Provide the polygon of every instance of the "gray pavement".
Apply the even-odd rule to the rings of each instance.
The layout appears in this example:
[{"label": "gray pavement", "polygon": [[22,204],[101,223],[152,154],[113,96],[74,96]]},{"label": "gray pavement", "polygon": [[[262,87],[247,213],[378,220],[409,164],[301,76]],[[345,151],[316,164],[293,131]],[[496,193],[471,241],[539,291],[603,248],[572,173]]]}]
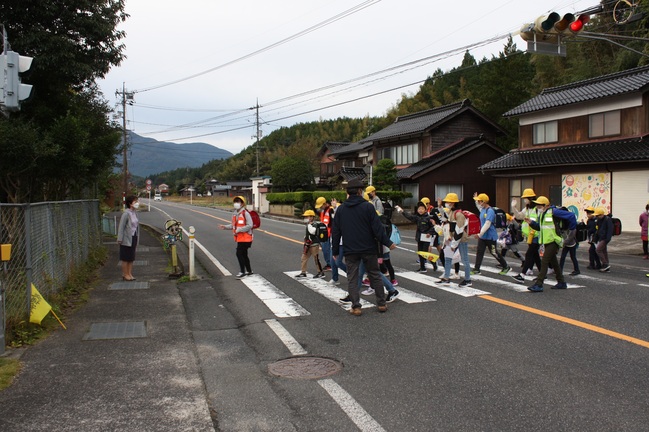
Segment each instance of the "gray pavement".
[{"label": "gray pavement", "polygon": [[177,281],[167,278],[170,271],[168,254],[163,249],[158,235],[144,229],[134,271],[136,282],[123,282],[118,264],[118,247],[114,239],[106,239],[109,258],[94,289],[90,292],[89,301],[65,320],[67,330],[59,329],[43,341],[25,349],[8,351],[8,355],[21,357],[23,368],[11,387],[0,392],[0,431],[212,431],[216,428],[211,417],[197,354],[188,324]]}]

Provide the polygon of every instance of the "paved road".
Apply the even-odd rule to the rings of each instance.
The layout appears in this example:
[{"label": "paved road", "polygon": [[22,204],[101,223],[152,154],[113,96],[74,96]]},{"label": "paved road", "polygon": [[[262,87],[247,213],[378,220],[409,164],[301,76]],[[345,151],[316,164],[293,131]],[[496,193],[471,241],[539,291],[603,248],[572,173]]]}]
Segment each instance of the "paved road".
[{"label": "paved road", "polygon": [[[230,275],[238,272],[231,232],[216,230],[216,225],[230,219],[228,212],[163,202],[153,204],[151,213],[142,214],[141,221],[160,227],[169,216],[196,228],[197,254],[205,279],[180,288],[200,359],[210,404],[219,418],[219,430],[375,430],[398,431],[499,430],[641,431],[649,424],[648,393],[649,328],[646,323],[646,306],[649,294],[648,262],[629,254],[614,255],[612,273],[588,272],[582,259],[582,275],[568,279],[570,290],[549,290],[539,294],[530,293],[508,276],[498,276],[494,259],[486,258],[482,276],[475,277],[472,291],[436,285],[438,274],[416,275],[413,234],[402,230],[403,247],[392,254],[402,298],[391,304],[386,314],[378,314],[371,297],[361,317],[350,316],[335,300],[345,293],[321,280],[298,281],[292,277],[299,268],[303,225],[266,219],[257,231],[251,255],[255,277],[238,281]],[[320,379],[300,380],[278,377],[267,372],[270,364],[297,355],[334,359],[343,365],[341,372]]]}]

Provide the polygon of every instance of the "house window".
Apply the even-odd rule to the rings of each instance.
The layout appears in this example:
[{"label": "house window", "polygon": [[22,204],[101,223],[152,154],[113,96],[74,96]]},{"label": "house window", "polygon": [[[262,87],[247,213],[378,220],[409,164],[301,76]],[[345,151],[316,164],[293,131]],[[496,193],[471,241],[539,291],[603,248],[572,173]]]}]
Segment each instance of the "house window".
[{"label": "house window", "polygon": [[414,207],[419,200],[419,183],[405,183],[401,185],[402,191],[406,192],[410,192],[413,196],[410,198],[404,198],[402,204],[403,207],[410,208]]},{"label": "house window", "polygon": [[419,161],[419,143],[414,143],[412,144],[408,144],[384,148],[380,150],[379,154],[382,159],[390,159],[397,165],[411,164]]},{"label": "house window", "polygon": [[528,188],[533,188],[533,178],[525,178],[521,179],[516,179],[510,180],[510,202],[515,202],[517,210],[521,210],[525,206],[522,202],[521,196],[524,190]]},{"label": "house window", "polygon": [[[441,184],[436,184],[435,189],[435,199],[439,197],[443,199],[448,193],[457,193],[459,201],[463,201],[463,185]],[[436,205],[436,203],[432,203],[430,204]]]},{"label": "house window", "polygon": [[343,160],[343,164],[342,162],[343,167],[355,167],[355,161],[353,160]]},{"label": "house window", "polygon": [[589,115],[589,137],[602,137],[606,136],[619,135],[621,131],[620,110]]},{"label": "house window", "polygon": [[558,142],[558,121],[549,121],[551,122],[538,123],[533,125],[533,144],[540,144]]}]

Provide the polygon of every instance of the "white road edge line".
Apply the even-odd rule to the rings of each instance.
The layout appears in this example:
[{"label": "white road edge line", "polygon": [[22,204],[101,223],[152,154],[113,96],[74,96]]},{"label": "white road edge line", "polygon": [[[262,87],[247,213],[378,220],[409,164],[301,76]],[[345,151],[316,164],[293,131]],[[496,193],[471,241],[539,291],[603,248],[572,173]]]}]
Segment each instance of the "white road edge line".
[{"label": "white road edge line", "polygon": [[265,322],[284,344],[289,350],[292,355],[304,355],[308,353],[287,330],[275,319],[266,319]]},{"label": "white road edge line", "polygon": [[360,430],[364,432],[386,432],[376,420],[375,420],[354,400],[352,396],[348,393],[334,381],[331,379],[318,380],[318,384],[329,393],[329,394]]}]

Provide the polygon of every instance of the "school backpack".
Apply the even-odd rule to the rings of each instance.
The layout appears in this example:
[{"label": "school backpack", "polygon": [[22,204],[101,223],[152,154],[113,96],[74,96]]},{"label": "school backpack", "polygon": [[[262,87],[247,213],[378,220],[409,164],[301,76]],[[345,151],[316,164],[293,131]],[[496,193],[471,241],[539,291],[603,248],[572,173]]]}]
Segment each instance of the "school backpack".
[{"label": "school backpack", "polygon": [[252,228],[255,229],[259,228],[261,226],[261,222],[259,214],[254,210],[247,210],[251,217],[252,221]]},{"label": "school backpack", "polygon": [[327,242],[329,240],[329,236],[327,226],[323,222],[319,221],[315,221],[312,225],[316,228],[316,232],[314,236],[315,237],[315,241],[319,243]]},{"label": "school backpack", "polygon": [[582,242],[587,240],[588,238],[588,230],[587,225],[583,222],[579,222],[577,225],[576,238],[578,242]]},{"label": "school backpack", "polygon": [[381,201],[384,211],[383,215],[381,215],[382,222],[384,222],[385,224],[384,220],[390,223],[393,212],[393,208],[388,201]]},{"label": "school backpack", "polygon": [[622,231],[622,224],[620,219],[611,217],[611,219],[613,226],[613,235],[620,235]]},{"label": "school backpack", "polygon": [[481,227],[480,221],[478,217],[473,213],[467,210],[456,210],[462,212],[468,222],[468,227],[466,230],[468,235],[472,235],[479,234]]},{"label": "school backpack", "polygon": [[495,228],[498,229],[504,229],[506,228],[508,223],[507,221],[506,212],[503,210],[497,207],[492,207],[495,213]]}]

